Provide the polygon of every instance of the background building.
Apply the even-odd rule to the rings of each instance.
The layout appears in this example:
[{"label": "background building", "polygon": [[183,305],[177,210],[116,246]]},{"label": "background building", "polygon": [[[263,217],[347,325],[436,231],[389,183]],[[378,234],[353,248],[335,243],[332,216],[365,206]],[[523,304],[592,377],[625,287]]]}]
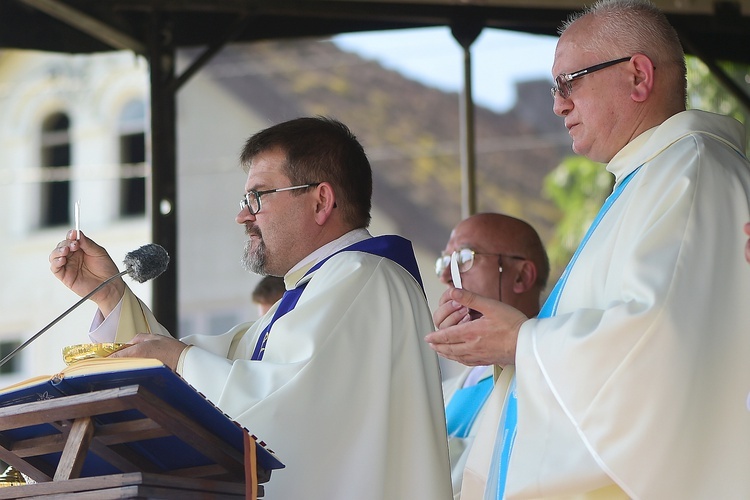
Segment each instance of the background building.
[{"label": "background building", "polygon": [[[431,306],[444,289],[433,274],[433,264],[447,240],[451,227],[460,220],[459,96],[432,89],[340,49],[327,40],[296,40],[228,46],[182,88],[178,96],[178,232],[179,262],[170,263],[178,269],[179,336],[200,332],[220,333],[236,323],[256,318],[249,294],[259,278],[243,271],[238,263],[246,236],[235,221],[245,177],[236,160],[244,141],[258,129],[301,115],[330,115],[347,123],[362,141],[373,165],[375,187],[372,234],[398,233],[414,241]],[[0,53],[0,206],[3,210],[0,235],[6,243],[0,247],[0,350],[3,354],[30,337],[78,299],[49,273],[48,254],[73,224],[73,205],[80,199],[83,231],[108,248],[118,263],[125,253],[149,242],[148,71],[145,61],[128,53],[76,56],[5,50]],[[549,81],[519,83],[519,105],[502,115],[479,107],[476,112],[478,211],[499,211],[529,220],[546,240],[550,236],[559,212],[540,195],[543,177],[570,151],[567,135],[549,106]],[[0,386],[62,367],[61,347],[87,341],[86,334],[95,309],[89,302],[67,317],[0,371]],[[131,284],[139,296],[150,302],[150,285]],[[181,51],[180,60],[186,66],[197,53]]]}]

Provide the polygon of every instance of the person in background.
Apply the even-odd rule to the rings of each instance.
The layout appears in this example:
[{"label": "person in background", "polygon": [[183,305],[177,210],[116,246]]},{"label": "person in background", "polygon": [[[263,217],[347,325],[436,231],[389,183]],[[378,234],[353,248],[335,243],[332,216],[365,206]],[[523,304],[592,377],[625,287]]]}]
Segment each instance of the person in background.
[{"label": "person in background", "polygon": [[[157,358],[176,371],[229,416],[264,439],[286,466],[265,487],[265,499],[378,500],[394,498],[436,500],[451,498],[450,471],[438,359],[422,338],[422,332],[434,326],[410,241],[397,236],[371,236],[369,231],[372,189],[372,170],[362,147],[346,125],[328,118],[296,118],[255,133],[245,144],[239,161],[248,173],[236,219],[247,235],[243,262],[249,271],[262,275],[283,276],[287,290],[283,297],[260,321],[235,327],[224,335],[194,335],[178,341],[170,336],[120,279],[92,297],[100,309],[90,337],[97,342],[113,341],[133,343],[113,356]],[[53,274],[79,295],[85,294],[118,269],[105,250],[84,235],[71,231],[49,256]]]},{"label": "person in background", "polygon": [[[750,263],[750,238],[749,238],[745,246],[745,257],[747,262]],[[750,237],[750,222],[749,222],[745,224],[744,229],[746,235]]]},{"label": "person in background", "polygon": [[[549,274],[549,262],[541,240],[535,230],[526,222],[506,215],[495,213],[484,213],[471,216],[458,223],[452,231],[443,253],[436,263],[436,271],[440,281],[453,287],[450,264],[452,254],[456,253],[463,288],[484,297],[500,301],[515,307],[531,318],[537,315],[540,305],[540,296],[546,286]],[[444,390],[454,498],[459,499],[464,466],[477,429],[476,424],[483,414],[486,401],[494,382],[492,366],[466,367],[462,373],[444,383]]]},{"label": "person in background", "polygon": [[265,276],[258,282],[251,295],[252,302],[256,304],[259,316],[262,317],[277,302],[281,299],[285,291],[284,281],[283,278],[275,276]]},{"label": "person in background", "polygon": [[[504,406],[494,425],[480,427],[476,439],[496,444],[484,462],[473,462],[474,446],[465,471],[462,498],[477,498],[750,498],[750,482],[746,479],[750,455],[750,435],[750,413],[748,409],[750,325],[750,281],[744,271],[746,238],[738,229],[750,219],[750,166],[745,153],[746,135],[742,125],[732,118],[686,108],[686,66],[680,39],[662,11],[646,0],[604,0],[571,17],[562,27],[554,58],[553,111],[564,120],[576,153],[602,163],[615,177],[615,187],[535,319],[505,304],[464,290],[448,289],[433,316],[438,329],[425,337],[441,355],[470,364],[496,363],[505,367],[493,391]],[[470,309],[483,314],[477,321],[467,321]]]}]

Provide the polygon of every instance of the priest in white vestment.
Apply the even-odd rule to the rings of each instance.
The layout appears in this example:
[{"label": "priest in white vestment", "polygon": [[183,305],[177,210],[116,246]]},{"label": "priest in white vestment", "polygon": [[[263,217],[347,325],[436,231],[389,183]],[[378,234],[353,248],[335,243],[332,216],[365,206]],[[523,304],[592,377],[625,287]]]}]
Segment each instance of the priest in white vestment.
[{"label": "priest in white vestment", "polygon": [[[750,165],[745,154],[746,133],[734,119],[699,111],[685,111],[684,58],[678,37],[661,13],[645,1],[601,1],[566,25],[555,52],[554,112],[565,119],[575,152],[604,163],[615,179],[615,187],[537,318],[530,320],[516,310],[460,290],[448,290],[433,318],[440,329],[426,338],[441,355],[482,363],[493,362],[506,366],[489,400],[465,472],[462,498],[616,498],[669,499],[750,498],[750,362],[750,283],[743,251],[746,243],[740,227],[750,218]],[[477,321],[458,321],[471,307],[484,315]]]},{"label": "priest in white vestment", "polygon": [[[479,295],[501,301],[518,309],[530,317],[536,316],[540,307],[540,295],[546,286],[549,275],[549,262],[543,245],[539,236],[532,226],[522,220],[499,213],[479,213],[464,219],[455,226],[441,256],[436,263],[436,272],[440,281],[449,286],[455,286],[450,263],[454,253],[457,264],[454,270],[458,272],[463,288]],[[443,385],[445,401],[454,499],[460,498],[463,471],[478,428],[477,423],[481,417],[494,383],[494,366],[474,366],[467,367],[457,376],[446,380]]]},{"label": "priest in white vestment", "polygon": [[[322,118],[300,118],[265,129],[247,140],[241,159],[248,176],[237,219],[248,235],[244,261],[249,271],[285,277],[286,294],[260,321],[241,325],[222,335],[197,335],[175,341],[158,323],[146,306],[131,293],[122,280],[93,297],[101,310],[90,336],[96,341],[134,342],[114,356],[156,357],[173,368],[218,407],[267,443],[287,468],[274,472],[263,497],[272,500],[311,499],[330,500],[451,499],[451,488],[445,424],[437,356],[422,340],[422,332],[434,328],[411,244],[397,236],[372,237],[365,228],[369,224],[372,183],[369,163],[357,140],[342,123]],[[70,234],[50,255],[53,273],[81,296],[91,290],[100,277],[117,271],[105,250],[84,235]]]}]

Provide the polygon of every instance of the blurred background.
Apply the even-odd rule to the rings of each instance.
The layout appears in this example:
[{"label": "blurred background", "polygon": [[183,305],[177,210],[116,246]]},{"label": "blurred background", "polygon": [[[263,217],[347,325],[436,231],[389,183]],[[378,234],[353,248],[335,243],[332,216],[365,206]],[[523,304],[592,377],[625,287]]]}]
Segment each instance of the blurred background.
[{"label": "blurred background", "polygon": [[[0,358],[34,334],[79,299],[49,273],[48,254],[73,226],[73,206],[80,200],[82,231],[107,248],[119,264],[126,253],[152,241],[153,211],[176,211],[178,256],[170,265],[177,274],[177,322],[173,334],[221,333],[237,323],[258,318],[249,295],[260,277],[243,271],[239,264],[245,237],[235,219],[246,176],[236,161],[244,141],[258,129],[302,115],[329,115],[345,122],[361,140],[371,160],[375,182],[372,234],[397,233],[413,241],[432,308],[444,289],[432,271],[453,226],[463,218],[461,195],[461,115],[465,54],[448,27],[438,27],[307,38],[292,38],[225,45],[178,90],[176,105],[176,183],[179,199],[175,207],[152,207],[152,140],[149,66],[145,58],[127,50],[75,55],[30,50],[0,49],[0,235],[5,243],[0,248]],[[543,237],[553,264],[551,287],[611,187],[612,178],[601,166],[572,155],[563,122],[551,112],[551,67],[556,37],[485,28],[472,46],[472,90],[475,102],[476,212],[501,212],[529,221]],[[96,308],[84,304],[0,370],[0,386],[63,368],[61,347],[88,341],[87,332]],[[747,110],[697,57],[689,57],[690,106],[720,111],[747,122]],[[721,62],[724,73],[747,92],[747,65]],[[177,71],[187,69],[201,54],[200,48],[176,50]],[[153,284],[130,284],[138,295],[150,304]]]}]

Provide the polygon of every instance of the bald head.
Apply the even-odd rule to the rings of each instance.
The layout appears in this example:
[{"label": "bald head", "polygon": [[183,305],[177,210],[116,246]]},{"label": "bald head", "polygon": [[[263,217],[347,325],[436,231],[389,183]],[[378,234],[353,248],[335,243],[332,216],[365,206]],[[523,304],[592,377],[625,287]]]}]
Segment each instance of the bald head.
[{"label": "bald head", "polygon": [[[461,273],[463,287],[475,293],[502,301],[519,309],[529,316],[535,316],[538,312],[540,295],[546,285],[549,274],[549,265],[547,256],[540,238],[535,230],[526,222],[506,215],[494,213],[482,213],[470,217],[462,221],[455,227],[445,248],[444,255],[463,249],[472,249],[475,254],[473,263],[469,269]],[[453,285],[449,270],[445,270],[440,277],[442,282]]]},{"label": "bald head", "polygon": [[498,213],[483,213],[469,217],[457,225],[456,230],[466,233],[473,234],[476,238],[485,240],[500,253],[523,257],[533,262],[537,269],[537,282],[541,287],[545,287],[549,274],[549,268],[548,259],[542,243],[540,237],[531,225],[519,219]]}]

